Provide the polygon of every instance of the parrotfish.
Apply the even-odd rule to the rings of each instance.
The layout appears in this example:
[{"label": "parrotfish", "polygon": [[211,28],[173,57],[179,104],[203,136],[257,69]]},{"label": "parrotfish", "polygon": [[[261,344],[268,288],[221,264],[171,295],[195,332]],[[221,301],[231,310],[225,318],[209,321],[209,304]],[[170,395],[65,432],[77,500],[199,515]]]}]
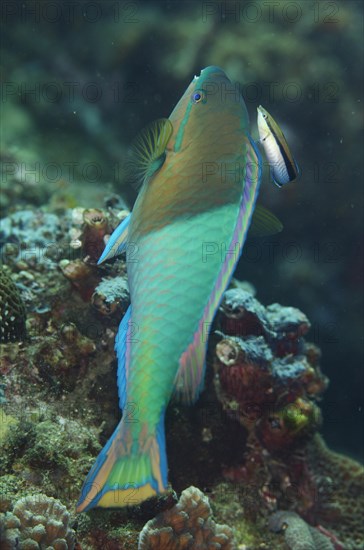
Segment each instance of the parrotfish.
[{"label": "parrotfish", "polygon": [[285,137],[277,122],[273,118],[262,106],[257,107],[258,115],[257,121],[260,140],[262,145],[270,167],[273,181],[279,188],[288,183],[294,181],[299,176],[299,168],[290,150]]},{"label": "parrotfish", "polygon": [[[96,507],[119,507],[137,504],[148,498],[165,492],[168,487],[164,420],[166,408],[172,396],[185,403],[194,403],[203,389],[207,340],[213,318],[231,278],[240,255],[252,220],[261,181],[262,163],[260,154],[250,134],[248,113],[243,98],[230,93],[232,84],[222,69],[210,65],[193,79],[168,119],[160,120],[136,141],[135,150],[141,164],[143,183],[132,212],[113,233],[99,262],[125,251],[131,302],[118,330],[115,347],[118,359],[118,386],[122,418],[110,439],[99,455],[84,484],[77,510],[81,512]],[[275,221],[265,210],[260,210],[258,227]]]}]

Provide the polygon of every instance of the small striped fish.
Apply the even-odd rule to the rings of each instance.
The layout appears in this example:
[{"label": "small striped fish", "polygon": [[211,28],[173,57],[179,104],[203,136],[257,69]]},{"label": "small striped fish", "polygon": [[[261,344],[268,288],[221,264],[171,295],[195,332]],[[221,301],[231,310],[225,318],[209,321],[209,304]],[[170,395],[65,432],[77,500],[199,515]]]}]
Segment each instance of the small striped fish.
[{"label": "small striped fish", "polygon": [[272,179],[277,186],[281,187],[286,184],[295,180],[299,174],[299,168],[290,150],[284,135],[279,126],[270,114],[261,106],[257,107],[258,115],[257,121],[260,140],[262,145],[271,170]]}]

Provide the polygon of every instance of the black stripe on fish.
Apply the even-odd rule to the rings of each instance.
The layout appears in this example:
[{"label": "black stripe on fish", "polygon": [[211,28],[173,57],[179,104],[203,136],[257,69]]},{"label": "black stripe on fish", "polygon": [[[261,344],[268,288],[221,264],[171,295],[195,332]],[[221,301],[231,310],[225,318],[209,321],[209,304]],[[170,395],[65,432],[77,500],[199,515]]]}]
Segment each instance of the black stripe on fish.
[{"label": "black stripe on fish", "polygon": [[284,145],[278,137],[274,129],[270,123],[269,116],[265,120],[277,144],[282,157],[289,177],[289,181],[293,181],[297,177],[298,173],[295,164],[294,160],[291,161],[284,147]]}]

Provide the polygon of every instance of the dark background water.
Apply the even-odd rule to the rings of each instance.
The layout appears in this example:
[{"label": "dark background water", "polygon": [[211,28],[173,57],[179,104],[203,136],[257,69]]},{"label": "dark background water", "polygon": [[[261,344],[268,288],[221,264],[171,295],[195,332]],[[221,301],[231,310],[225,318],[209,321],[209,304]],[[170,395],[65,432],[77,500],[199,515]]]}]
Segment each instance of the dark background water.
[{"label": "dark background water", "polygon": [[[322,350],[322,368],[331,383],[322,403],[325,438],[331,446],[360,458],[363,452],[363,293],[363,136],[362,132],[363,112],[363,17],[361,1],[238,2],[54,1],[3,1],[2,6],[2,114],[1,159],[17,165],[28,188],[24,201],[44,205],[61,199],[81,206],[102,206],[106,195],[116,191],[131,205],[137,193],[122,178],[122,157],[134,135],[155,118],[167,117],[192,78],[206,65],[220,65],[233,81],[239,82],[252,119],[252,133],[256,137],[256,107],[262,103],[280,122],[303,172],[300,181],[278,191],[265,175],[262,187],[262,202],[282,220],[285,229],[280,235],[248,242],[236,275],[251,282],[257,288],[257,297],[265,304],[276,302],[301,308],[312,322],[310,337]],[[6,174],[1,181],[8,199],[3,214],[22,206],[22,196],[13,201]]]}]

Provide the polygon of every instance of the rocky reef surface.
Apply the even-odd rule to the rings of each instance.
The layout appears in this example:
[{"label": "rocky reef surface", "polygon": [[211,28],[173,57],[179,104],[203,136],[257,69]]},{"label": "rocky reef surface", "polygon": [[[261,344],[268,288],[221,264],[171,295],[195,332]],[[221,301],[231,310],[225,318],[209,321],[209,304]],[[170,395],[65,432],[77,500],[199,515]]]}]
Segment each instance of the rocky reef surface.
[{"label": "rocky reef surface", "polygon": [[[320,368],[320,349],[305,340],[311,327],[308,318],[296,308],[274,304],[264,307],[255,297],[253,287],[235,280],[225,294],[210,337],[205,391],[194,407],[184,407],[171,402],[167,412],[166,431],[171,492],[133,508],[121,510],[96,510],[76,516],[74,510],[81,486],[101,447],[105,444],[119,417],[116,383],[115,334],[129,303],[125,263],[123,257],[100,267],[95,263],[107,237],[126,214],[115,197],[99,209],[70,208],[45,210],[32,207],[9,214],[3,221],[0,232],[1,254],[0,316],[3,322],[0,371],[0,539],[2,548],[143,550],[149,548],[193,549],[198,539],[201,548],[300,549],[298,540],[305,535],[311,548],[360,550],[364,539],[361,517],[364,502],[363,468],[351,459],[328,450],[318,432],[321,424],[320,401],[329,381]],[[175,491],[182,494],[178,503]]]}]

